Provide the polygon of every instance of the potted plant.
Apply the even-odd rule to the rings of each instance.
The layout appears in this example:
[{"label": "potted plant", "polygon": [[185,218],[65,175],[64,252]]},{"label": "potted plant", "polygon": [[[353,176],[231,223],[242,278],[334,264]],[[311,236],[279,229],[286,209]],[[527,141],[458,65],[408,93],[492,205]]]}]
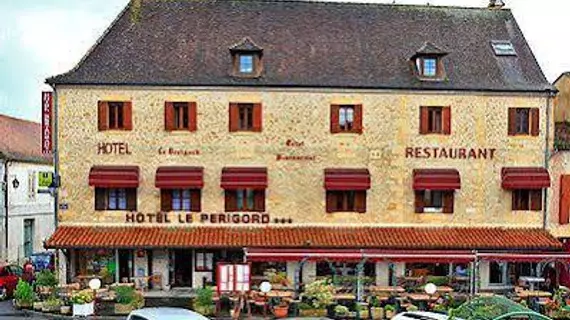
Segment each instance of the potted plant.
[{"label": "potted plant", "polygon": [[213,303],[213,297],[214,293],[212,288],[208,287],[204,288],[197,289],[197,294],[194,303],[194,310],[199,313],[206,316],[214,314],[215,307]]},{"label": "potted plant", "polygon": [[376,297],[374,296],[370,298],[371,310],[371,315],[373,320],[377,320],[385,318],[384,317],[384,310],[381,306],[381,301]]},{"label": "potted plant", "polygon": [[279,304],[273,308],[273,312],[276,318],[283,318],[287,317],[289,308],[289,306],[286,302],[282,301]]},{"label": "potted plant", "polygon": [[334,309],[335,316],[342,318],[346,317],[349,313],[349,308],[343,305],[336,305]]},{"label": "potted plant", "polygon": [[87,289],[76,292],[72,295],[71,301],[73,305],[73,316],[88,316],[94,314],[94,295],[92,290]]},{"label": "potted plant", "polygon": [[326,279],[322,280],[315,281],[305,286],[305,290],[303,296],[308,302],[312,309],[307,309],[303,311],[307,316],[320,317],[325,317],[327,314],[327,307],[333,303],[334,289],[333,285],[329,283]]},{"label": "potted plant", "polygon": [[406,309],[406,310],[411,312],[416,311],[420,310],[419,309],[416,305],[410,304]]},{"label": "potted plant", "polygon": [[61,303],[63,304],[60,307],[60,313],[63,315],[70,315],[72,311],[72,310],[71,306],[65,303]]},{"label": "potted plant", "polygon": [[354,308],[360,319],[368,319],[370,315],[367,307],[361,303],[359,303],[357,302],[354,306]]},{"label": "potted plant", "polygon": [[135,291],[133,287],[127,286],[118,286],[114,289],[116,294],[116,301],[114,309],[115,309],[115,314],[120,315],[128,315],[133,309],[133,302],[135,299]]},{"label": "potted plant", "polygon": [[396,307],[393,305],[389,304],[384,307],[385,313],[385,315],[387,319],[391,319],[394,315],[396,311]]},{"label": "potted plant", "polygon": [[42,307],[42,312],[55,313],[59,312],[60,311],[61,303],[62,305],[61,300],[54,296],[50,296],[47,300],[43,302]]},{"label": "potted plant", "polygon": [[58,283],[55,273],[47,269],[44,269],[36,275],[36,281],[35,283],[39,294],[44,295],[52,295],[54,288]]},{"label": "potted plant", "polygon": [[21,308],[28,309],[32,307],[34,302],[34,295],[33,290],[30,284],[20,279],[17,284],[16,289],[14,293],[14,298],[15,304],[17,308]]}]

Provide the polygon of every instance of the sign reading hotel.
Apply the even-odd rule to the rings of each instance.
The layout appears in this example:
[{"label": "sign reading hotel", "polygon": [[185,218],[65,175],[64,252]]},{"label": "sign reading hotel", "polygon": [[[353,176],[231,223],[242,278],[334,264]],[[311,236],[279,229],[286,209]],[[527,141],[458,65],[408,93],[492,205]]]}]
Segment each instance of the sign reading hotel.
[{"label": "sign reading hotel", "polygon": [[452,159],[475,160],[479,159],[486,160],[493,160],[497,149],[493,148],[451,148],[429,147],[407,147],[405,150],[405,157],[408,158],[433,159]]},{"label": "sign reading hotel", "polygon": [[129,148],[129,144],[125,142],[100,142],[97,147],[97,154],[102,155],[130,155],[131,153],[130,149]]},{"label": "sign reading hotel", "polygon": [[[174,223],[185,224],[191,224],[195,222],[215,224],[269,224],[271,219],[269,214],[265,213],[196,213],[197,220],[192,213],[186,213],[170,214],[165,212],[149,213],[139,213],[133,212],[125,214],[125,223],[136,223],[140,224],[144,223],[159,224],[170,224]],[[289,218],[285,221],[292,222]]]},{"label": "sign reading hotel", "polygon": [[53,103],[53,96],[52,92],[42,92],[42,154],[48,154],[52,153],[52,125]]}]

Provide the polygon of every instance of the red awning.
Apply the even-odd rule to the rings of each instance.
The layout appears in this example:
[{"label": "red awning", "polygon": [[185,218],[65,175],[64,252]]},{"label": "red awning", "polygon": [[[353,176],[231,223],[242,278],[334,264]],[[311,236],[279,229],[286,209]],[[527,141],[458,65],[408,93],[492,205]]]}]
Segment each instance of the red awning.
[{"label": "red awning", "polygon": [[296,261],[300,261],[304,259],[311,261],[338,260],[339,261],[359,261],[364,258],[362,250],[351,249],[347,250],[339,249],[281,249],[259,248],[246,248],[245,253],[247,262],[262,262],[269,261],[273,262]]},{"label": "red awning", "polygon": [[444,263],[449,262],[462,263],[466,263],[474,261],[476,257],[473,251],[468,251],[464,250],[462,251],[452,250],[453,251],[442,250],[438,251],[422,250],[364,250],[364,256],[369,260],[379,262],[383,261],[398,262],[410,262],[433,263]]},{"label": "red awning", "polygon": [[176,189],[180,188],[191,189],[200,189],[204,186],[203,177],[203,167],[159,167],[156,172],[155,185],[157,188],[166,189]]},{"label": "red awning", "polygon": [[107,188],[137,188],[139,185],[139,166],[93,166],[90,171],[89,176],[89,185],[91,186]]},{"label": "red awning", "polygon": [[549,261],[570,262],[570,254],[566,253],[547,252],[545,253],[478,253],[478,257],[484,260],[500,261],[511,262],[544,262]]},{"label": "red awning", "polygon": [[548,171],[544,168],[540,167],[506,167],[502,169],[502,187],[509,190],[516,189],[541,189],[550,187],[550,179]]},{"label": "red awning", "polygon": [[358,169],[333,168],[329,169],[325,169],[325,175],[324,188],[327,190],[366,190],[370,189],[371,183],[370,173],[369,173],[368,169]]},{"label": "red awning", "polygon": [[461,188],[461,181],[459,172],[455,169],[413,169],[413,190],[455,190]]},{"label": "red awning", "polygon": [[239,189],[244,188],[261,189],[265,189],[268,185],[267,168],[241,167],[227,167],[222,169],[221,187],[225,189]]}]

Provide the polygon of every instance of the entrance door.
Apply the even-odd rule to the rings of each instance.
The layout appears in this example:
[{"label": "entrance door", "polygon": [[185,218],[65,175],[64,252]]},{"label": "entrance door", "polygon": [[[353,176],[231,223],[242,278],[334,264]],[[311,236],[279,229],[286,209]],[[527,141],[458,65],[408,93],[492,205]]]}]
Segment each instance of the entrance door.
[{"label": "entrance door", "polygon": [[130,250],[120,250],[118,251],[119,259],[119,281],[123,283],[125,279],[129,282],[130,282],[132,274],[133,263],[132,262],[132,251]]},{"label": "entrance door", "polygon": [[25,219],[24,222],[24,241],[23,245],[24,251],[24,255],[25,257],[29,257],[31,256],[33,252],[34,230],[34,219]]},{"label": "entrance door", "polygon": [[559,224],[564,225],[569,224],[570,220],[570,175],[561,175],[560,186],[560,192],[559,215]]},{"label": "entrance door", "polygon": [[193,283],[192,279],[193,259],[193,254],[191,250],[175,250],[174,257],[175,272],[174,273],[175,278],[174,285],[180,287],[192,287]]}]

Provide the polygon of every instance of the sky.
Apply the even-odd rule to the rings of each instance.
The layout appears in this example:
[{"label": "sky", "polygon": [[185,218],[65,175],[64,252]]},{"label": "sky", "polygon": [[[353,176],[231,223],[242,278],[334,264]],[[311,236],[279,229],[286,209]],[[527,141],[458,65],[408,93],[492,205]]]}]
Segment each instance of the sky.
[{"label": "sky", "polygon": [[[110,24],[128,2],[128,0],[0,0],[0,113],[39,122],[41,107],[41,91],[51,90],[43,83],[47,77],[66,72],[74,67]],[[570,0],[504,0],[506,7],[511,9],[549,81],[554,81],[562,72],[570,71],[570,59],[566,57],[570,51],[570,41],[566,40],[565,34],[570,8]],[[420,4],[482,7],[488,5],[488,0],[396,0],[400,4]],[[329,0],[327,1],[392,3],[394,0]]]}]

